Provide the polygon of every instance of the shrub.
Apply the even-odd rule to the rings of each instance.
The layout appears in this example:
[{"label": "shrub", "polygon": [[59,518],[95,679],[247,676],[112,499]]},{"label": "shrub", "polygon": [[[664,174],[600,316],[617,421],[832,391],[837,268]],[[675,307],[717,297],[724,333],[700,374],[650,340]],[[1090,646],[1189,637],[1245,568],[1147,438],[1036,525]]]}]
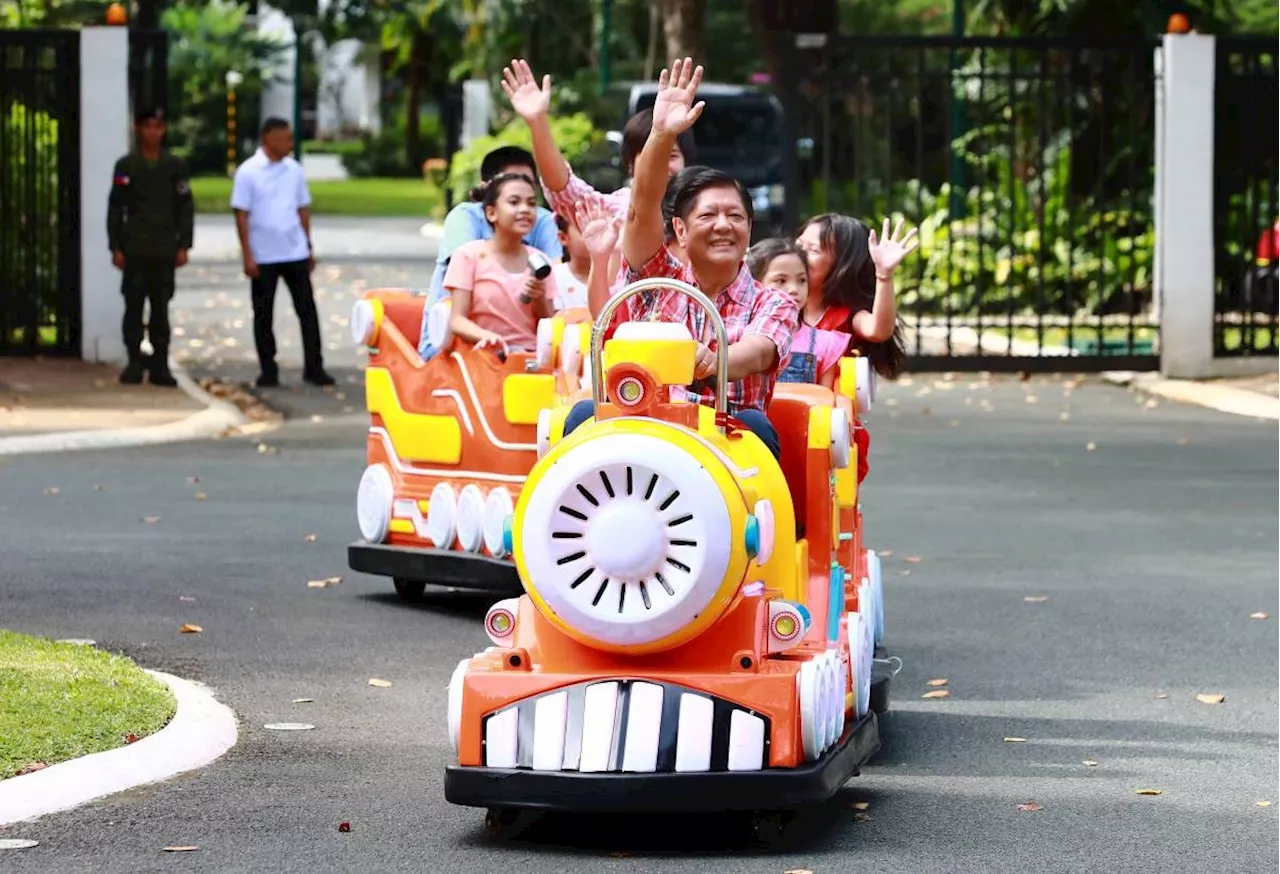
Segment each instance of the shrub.
[{"label": "shrub", "polygon": [[[527,126],[523,120],[516,119],[495,134],[477,139],[453,156],[449,174],[449,185],[455,202],[466,201],[469,190],[479,182],[480,166],[485,155],[494,149],[506,145],[517,145],[531,150],[531,137]],[[553,116],[551,122],[552,134],[563,155],[571,164],[585,158],[604,147],[604,136],[583,112],[566,116]]]}]

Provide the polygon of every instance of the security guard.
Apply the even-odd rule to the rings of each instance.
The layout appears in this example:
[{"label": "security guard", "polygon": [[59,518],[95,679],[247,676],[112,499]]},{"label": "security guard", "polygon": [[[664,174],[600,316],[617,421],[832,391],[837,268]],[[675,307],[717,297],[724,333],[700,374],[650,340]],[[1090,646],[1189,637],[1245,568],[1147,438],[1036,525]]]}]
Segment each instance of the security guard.
[{"label": "security guard", "polygon": [[[161,148],[167,127],[164,112],[158,108],[147,108],[135,115],[136,149],[116,162],[108,209],[108,235],[114,265],[123,272],[122,291],[125,301],[123,336],[129,362],[119,378],[122,383],[141,384],[145,370],[152,385],[173,387],[177,384],[168,367],[170,335],[168,307],[175,290],[175,269],[186,264],[193,241],[194,211],[186,163]],[[144,302],[151,305],[147,330],[153,351],[148,367],[141,353]]]}]

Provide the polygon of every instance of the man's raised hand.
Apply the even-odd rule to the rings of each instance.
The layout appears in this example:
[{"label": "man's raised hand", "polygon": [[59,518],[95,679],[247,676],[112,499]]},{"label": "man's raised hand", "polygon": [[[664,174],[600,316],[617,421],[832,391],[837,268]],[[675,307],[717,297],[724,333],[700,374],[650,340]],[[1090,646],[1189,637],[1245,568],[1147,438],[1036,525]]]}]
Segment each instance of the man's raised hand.
[{"label": "man's raised hand", "polygon": [[690,129],[701,115],[705,106],[704,101],[694,102],[698,86],[702,80],[703,70],[701,64],[695,68],[691,58],[673,61],[670,73],[665,68],[661,73],[653,110],[652,132],[678,135]]},{"label": "man's raised hand", "polygon": [[549,112],[551,95],[551,81],[549,75],[544,75],[540,89],[532,73],[528,63],[522,59],[515,59],[503,71],[502,87],[509,99],[513,109],[526,122],[534,118],[545,115]]}]

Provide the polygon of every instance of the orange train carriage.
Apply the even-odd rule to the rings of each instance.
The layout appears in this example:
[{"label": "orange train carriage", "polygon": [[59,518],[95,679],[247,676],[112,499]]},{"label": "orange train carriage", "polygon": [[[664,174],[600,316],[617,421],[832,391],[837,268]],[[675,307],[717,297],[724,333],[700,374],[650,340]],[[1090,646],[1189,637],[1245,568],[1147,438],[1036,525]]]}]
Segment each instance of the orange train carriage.
[{"label": "orange train carriage", "polygon": [[[523,589],[502,538],[502,521],[510,514],[547,435],[548,409],[586,395],[583,386],[590,327],[576,323],[586,314],[572,311],[539,322],[534,352],[514,352],[503,361],[490,350],[477,350],[448,333],[449,301],[438,303],[424,318],[423,298],[405,290],[371,289],[354,306],[351,318],[352,339],[367,350],[366,401],[372,424],[367,439],[367,465],[357,491],[357,521],[362,538],[347,548],[351,569],[392,578],[402,599],[418,597],[428,583],[519,593]],[[425,362],[419,355],[417,339],[425,328],[437,353]]]},{"label": "orange train carriage", "polygon": [[[671,399],[671,388],[691,383],[696,343],[682,324],[623,323],[601,350],[602,329],[626,298],[659,287],[677,288],[708,312],[721,348],[727,348],[724,326],[711,302],[693,287],[672,280],[643,280],[614,296],[597,320],[590,352],[596,418],[564,437],[565,403],[551,412],[548,449],[529,470],[525,487],[502,531],[527,594],[497,602],[485,616],[490,648],[458,663],[448,689],[448,733],[457,761],[446,769],[445,794],[451,803],[489,808],[490,823],[507,823],[520,809],[613,811],[784,810],[822,801],[835,793],[880,746],[877,713],[887,709],[890,673],[876,656],[884,618],[877,558],[862,546],[853,424],[857,401],[870,398],[866,362],[845,358],[836,392],[818,386],[779,385],[769,412],[782,444],[781,460],[722,410]],[[728,365],[722,356],[717,375],[717,403],[725,397]]]}]

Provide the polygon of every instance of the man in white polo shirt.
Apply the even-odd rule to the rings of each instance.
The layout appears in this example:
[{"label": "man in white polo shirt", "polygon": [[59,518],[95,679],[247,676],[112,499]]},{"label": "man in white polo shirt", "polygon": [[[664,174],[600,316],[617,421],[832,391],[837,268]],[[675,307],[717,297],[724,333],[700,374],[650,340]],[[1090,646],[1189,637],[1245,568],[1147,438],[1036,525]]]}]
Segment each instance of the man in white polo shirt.
[{"label": "man in white polo shirt", "polygon": [[259,150],[236,169],[231,200],[242,251],[244,272],[251,280],[255,343],[261,371],[256,384],[262,388],[280,385],[273,325],[275,295],[279,279],[284,279],[301,326],[304,358],[303,381],[319,386],[332,385],[336,381],[324,371],[319,321],[310,277],[315,265],[311,247],[309,207],[311,198],[301,165],[291,155],[294,145],[293,134],[287,121],[269,117],[262,125]]}]

